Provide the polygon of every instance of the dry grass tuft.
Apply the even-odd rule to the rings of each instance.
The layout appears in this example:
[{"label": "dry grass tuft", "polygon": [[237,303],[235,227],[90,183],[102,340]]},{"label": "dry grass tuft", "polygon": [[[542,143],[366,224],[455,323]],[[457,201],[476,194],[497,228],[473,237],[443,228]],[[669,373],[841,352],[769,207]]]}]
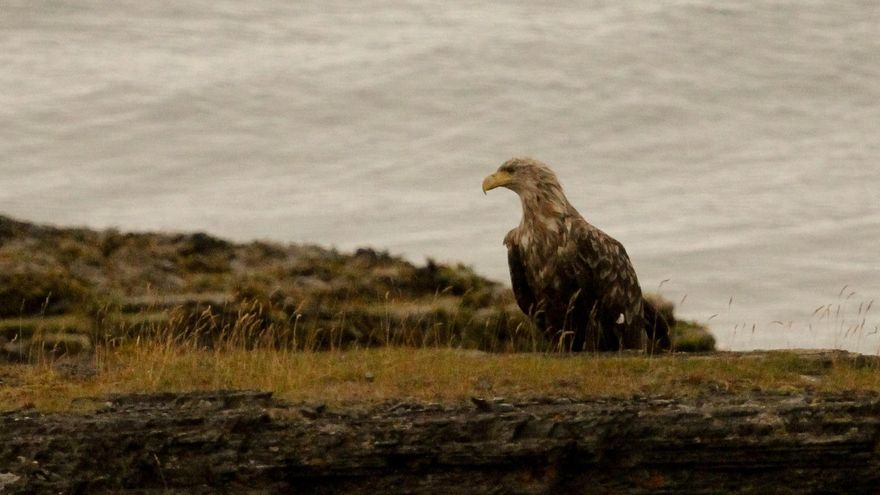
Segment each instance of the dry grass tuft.
[{"label": "dry grass tuft", "polygon": [[875,364],[858,363],[850,358],[824,363],[789,352],[778,352],[755,355],[720,354],[713,356],[668,355],[652,358],[640,355],[580,355],[500,353],[496,354],[445,348],[385,348],[320,352],[267,349],[196,349],[150,341],[97,350],[93,371],[78,374],[72,363],[45,360],[37,365],[0,365],[0,411],[28,407],[46,411],[74,410],[86,403],[75,399],[118,393],[164,392],[221,389],[266,389],[287,400],[335,403],[407,400],[426,402],[459,402],[474,397],[500,397],[519,399],[547,396],[579,398],[640,395],[685,396],[756,391],[789,393],[806,391],[827,392],[880,390],[880,377]]}]

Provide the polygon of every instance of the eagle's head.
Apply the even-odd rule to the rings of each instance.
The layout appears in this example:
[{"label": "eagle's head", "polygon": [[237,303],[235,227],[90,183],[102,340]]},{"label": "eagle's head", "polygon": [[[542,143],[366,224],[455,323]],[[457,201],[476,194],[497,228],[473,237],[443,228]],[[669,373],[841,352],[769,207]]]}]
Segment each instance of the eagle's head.
[{"label": "eagle's head", "polygon": [[549,167],[537,160],[530,158],[513,158],[503,163],[496,172],[486,177],[481,185],[484,193],[498,187],[505,187],[520,195],[527,194],[533,195],[553,189],[557,190],[561,189],[557,177]]}]

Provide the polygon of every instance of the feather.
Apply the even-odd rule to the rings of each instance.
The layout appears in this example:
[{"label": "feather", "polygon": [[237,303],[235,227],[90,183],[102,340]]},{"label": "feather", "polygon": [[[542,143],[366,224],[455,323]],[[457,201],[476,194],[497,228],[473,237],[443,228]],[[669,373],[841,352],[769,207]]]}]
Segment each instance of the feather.
[{"label": "feather", "polygon": [[513,246],[508,248],[508,263],[514,295],[518,305],[523,312],[527,315],[532,316],[535,306],[536,301],[531,289],[528,284],[527,276],[522,261],[518,246]]}]

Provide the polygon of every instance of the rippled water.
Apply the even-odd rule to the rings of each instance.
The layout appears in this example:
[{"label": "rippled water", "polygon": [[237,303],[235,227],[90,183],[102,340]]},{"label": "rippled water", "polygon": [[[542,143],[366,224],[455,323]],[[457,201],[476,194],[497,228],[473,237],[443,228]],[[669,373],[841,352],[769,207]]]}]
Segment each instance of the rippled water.
[{"label": "rippled water", "polygon": [[868,314],[863,331],[852,332],[869,300],[880,295],[880,4],[874,0],[549,2],[509,2],[371,1],[96,1],[0,0],[0,211],[29,220],[129,229],[203,230],[240,240],[257,238],[336,245],[344,250],[363,245],[385,247],[420,262],[426,256],[467,262],[494,279],[507,280],[503,237],[519,220],[519,206],[512,192],[480,193],[480,179],[512,155],[533,155],[555,167],[573,203],[587,218],[626,244],[645,287],[660,291],[681,303],[683,315],[710,322],[723,347],[835,346],[877,353],[880,301]]}]

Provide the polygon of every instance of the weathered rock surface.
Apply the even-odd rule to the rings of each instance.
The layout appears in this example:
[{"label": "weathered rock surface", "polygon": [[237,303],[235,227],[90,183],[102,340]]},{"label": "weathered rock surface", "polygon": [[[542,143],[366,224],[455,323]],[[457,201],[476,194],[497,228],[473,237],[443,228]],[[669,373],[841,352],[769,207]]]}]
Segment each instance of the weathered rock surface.
[{"label": "weathered rock surface", "polygon": [[0,415],[0,493],[637,493],[876,493],[880,487],[880,395],[784,396],[775,395],[723,396],[678,400],[653,398],[607,399],[582,402],[558,399],[512,402],[489,398],[458,405],[391,403],[365,407],[326,407],[320,404],[286,404],[258,391],[109,397],[93,403],[99,410],[88,414],[41,414],[22,410]]}]

